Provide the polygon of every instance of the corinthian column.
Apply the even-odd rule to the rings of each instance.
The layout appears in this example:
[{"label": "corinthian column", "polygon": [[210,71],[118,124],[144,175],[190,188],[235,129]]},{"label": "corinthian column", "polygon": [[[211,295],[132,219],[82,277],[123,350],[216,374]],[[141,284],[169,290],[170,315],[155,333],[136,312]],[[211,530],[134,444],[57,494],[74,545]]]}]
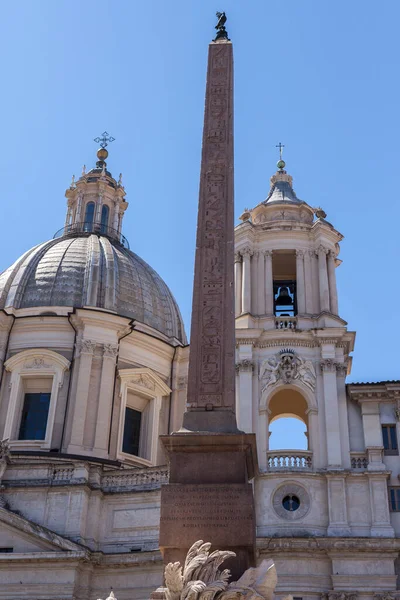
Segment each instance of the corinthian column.
[{"label": "corinthian column", "polygon": [[235,252],[235,317],[237,317],[241,314],[242,310],[242,260],[241,254],[239,252]]},{"label": "corinthian column", "polygon": [[327,266],[327,258],[328,250],[324,247],[321,244],[318,249],[319,275],[320,302],[321,312],[325,311],[330,312],[329,293],[329,288]]},{"label": "corinthian column", "polygon": [[329,284],[330,304],[330,308],[332,313],[336,315],[338,314],[338,301],[336,281],[335,270],[335,262],[336,256],[334,252],[330,251],[328,255],[328,276]]},{"label": "corinthian column", "polygon": [[251,257],[253,253],[249,248],[244,248],[241,252],[243,259],[242,284],[242,313],[246,314],[251,312]]},{"label": "corinthian column", "polygon": [[296,280],[297,302],[297,308],[298,314],[305,314],[305,292],[304,269],[304,252],[301,250],[296,250]]},{"label": "corinthian column", "polygon": [[306,304],[306,308],[305,312],[310,315],[314,313],[313,304],[313,299],[312,295],[313,291],[312,284],[313,280],[312,276],[311,257],[311,253],[314,251],[306,250],[304,254],[304,270],[305,288]]},{"label": "corinthian column", "polygon": [[265,314],[271,316],[274,312],[274,304],[273,281],[272,256],[272,251],[264,251],[265,259]]},{"label": "corinthian column", "polygon": [[265,297],[264,290],[265,286],[264,281],[265,272],[264,267],[264,251],[260,250],[258,254],[258,263],[257,265],[258,269],[257,276],[257,300],[258,298],[257,307],[257,312],[260,316],[265,314]]}]

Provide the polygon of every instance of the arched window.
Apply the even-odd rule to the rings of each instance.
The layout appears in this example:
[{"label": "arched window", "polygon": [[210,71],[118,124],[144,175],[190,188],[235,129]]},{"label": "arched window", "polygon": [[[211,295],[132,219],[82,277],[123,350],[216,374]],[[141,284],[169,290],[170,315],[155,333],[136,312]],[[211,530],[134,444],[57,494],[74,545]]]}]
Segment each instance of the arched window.
[{"label": "arched window", "polygon": [[109,208],[106,204],[102,206],[101,217],[101,233],[106,233],[108,225],[109,213]]},{"label": "arched window", "polygon": [[84,231],[92,231],[93,227],[94,213],[95,206],[94,202],[89,202],[86,206],[85,216],[84,223]]},{"label": "arched window", "polygon": [[303,450],[308,450],[308,424],[307,403],[304,397],[297,391],[290,389],[281,389],[272,397],[269,404],[270,416],[270,425],[269,429],[270,433],[269,446],[270,450],[290,449]]}]

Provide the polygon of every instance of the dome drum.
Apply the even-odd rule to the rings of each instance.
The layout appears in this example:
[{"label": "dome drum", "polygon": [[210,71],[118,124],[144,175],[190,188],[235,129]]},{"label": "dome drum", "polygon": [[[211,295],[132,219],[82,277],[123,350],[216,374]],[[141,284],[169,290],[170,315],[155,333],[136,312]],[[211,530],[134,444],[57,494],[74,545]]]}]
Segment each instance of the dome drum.
[{"label": "dome drum", "polygon": [[111,239],[115,242],[117,242],[126,249],[130,249],[129,243],[126,237],[122,233],[111,227],[100,223],[93,223],[88,221],[86,222],[74,223],[67,225],[60,229],[54,234],[53,239],[56,239],[61,237],[74,236],[78,234],[85,234],[89,235],[92,233],[104,236]]}]

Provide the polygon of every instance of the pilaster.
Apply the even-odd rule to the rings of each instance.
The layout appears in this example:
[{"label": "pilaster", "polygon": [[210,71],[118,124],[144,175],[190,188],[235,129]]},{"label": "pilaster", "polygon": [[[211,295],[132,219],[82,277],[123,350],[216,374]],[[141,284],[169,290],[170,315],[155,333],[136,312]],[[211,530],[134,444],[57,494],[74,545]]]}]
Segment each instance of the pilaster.
[{"label": "pilaster", "polygon": [[252,360],[244,359],[236,363],[236,372],[238,373],[239,383],[239,397],[240,399],[239,410],[237,414],[238,426],[239,430],[243,431],[246,433],[252,433],[253,429],[252,418],[252,396],[253,398],[252,387],[253,374],[254,366]]},{"label": "pilaster", "polygon": [[304,253],[304,273],[305,285],[306,307],[305,312],[309,315],[314,314],[313,301],[313,279],[311,261],[311,256],[314,252],[307,249]]},{"label": "pilaster", "polygon": [[390,523],[389,503],[388,498],[387,482],[388,474],[386,473],[368,473],[369,486],[370,492],[370,502],[372,519],[371,532],[371,536],[376,537],[394,537],[394,530]]},{"label": "pilaster", "polygon": [[337,368],[337,362],[331,358],[321,359],[320,365],[323,382],[325,413],[326,438],[327,450],[328,468],[342,468],[342,462],[340,425],[336,376]]},{"label": "pilaster", "polygon": [[265,277],[264,254],[265,254],[263,250],[258,251],[258,261],[257,266],[258,270],[257,275],[257,295],[258,299],[257,306],[257,314],[261,315],[265,315]]},{"label": "pilaster", "polygon": [[371,401],[366,398],[365,401],[360,400],[365,445],[368,459],[368,471],[380,471],[385,469],[385,466],[383,462],[383,448],[382,431],[380,419],[379,403],[376,401]]},{"label": "pilaster", "polygon": [[89,339],[83,339],[77,342],[76,350],[78,354],[79,360],[76,393],[73,413],[71,421],[72,425],[70,441],[67,452],[72,453],[81,453],[83,444],[88,399],[92,364],[94,352],[97,343]]},{"label": "pilaster", "polygon": [[350,535],[351,532],[348,521],[347,508],[345,475],[328,473],[327,475],[328,491],[328,501],[329,515],[328,536],[336,536],[340,537]]},{"label": "pilaster", "polygon": [[235,268],[235,317],[239,317],[242,312],[242,291],[241,293],[242,287],[242,257],[239,252],[235,252],[234,264]]},{"label": "pilaster", "polygon": [[251,256],[253,255],[253,251],[248,247],[241,250],[241,254],[243,258],[242,285],[242,314],[251,313]]},{"label": "pilaster", "polygon": [[304,250],[296,250],[296,269],[297,307],[299,315],[303,315],[306,311],[305,281],[304,274]]},{"label": "pilaster", "polygon": [[330,312],[329,293],[329,288],[327,266],[327,259],[328,249],[320,245],[318,248],[318,255],[319,277],[320,303],[321,312]]},{"label": "pilaster", "polygon": [[274,304],[273,281],[273,273],[272,260],[273,252],[268,250],[264,252],[265,260],[265,314],[268,316],[272,316],[274,313]]},{"label": "pilaster", "polygon": [[116,359],[118,352],[118,346],[110,343],[103,345],[103,356],[101,377],[100,388],[100,392],[98,400],[98,408],[96,422],[96,427],[94,447],[97,456],[108,457],[108,440],[110,428],[110,424],[113,392],[114,387]]},{"label": "pilaster", "polygon": [[335,263],[336,259],[336,255],[333,251],[329,251],[328,256],[327,262],[328,270],[329,292],[330,298],[330,309],[333,314],[338,315],[338,299],[336,282]]}]

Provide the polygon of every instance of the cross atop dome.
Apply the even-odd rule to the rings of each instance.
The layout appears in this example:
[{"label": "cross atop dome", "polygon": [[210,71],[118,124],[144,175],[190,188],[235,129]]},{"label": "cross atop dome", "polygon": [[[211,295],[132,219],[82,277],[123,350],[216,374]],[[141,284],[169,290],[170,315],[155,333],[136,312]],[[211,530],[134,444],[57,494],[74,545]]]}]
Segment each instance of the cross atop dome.
[{"label": "cross atop dome", "polygon": [[109,135],[107,131],[104,131],[101,135],[93,139],[95,142],[100,144],[100,148],[97,152],[97,156],[99,160],[97,161],[96,165],[98,168],[102,168],[106,166],[106,160],[108,156],[108,152],[106,149],[107,145],[115,140],[115,138]]}]

